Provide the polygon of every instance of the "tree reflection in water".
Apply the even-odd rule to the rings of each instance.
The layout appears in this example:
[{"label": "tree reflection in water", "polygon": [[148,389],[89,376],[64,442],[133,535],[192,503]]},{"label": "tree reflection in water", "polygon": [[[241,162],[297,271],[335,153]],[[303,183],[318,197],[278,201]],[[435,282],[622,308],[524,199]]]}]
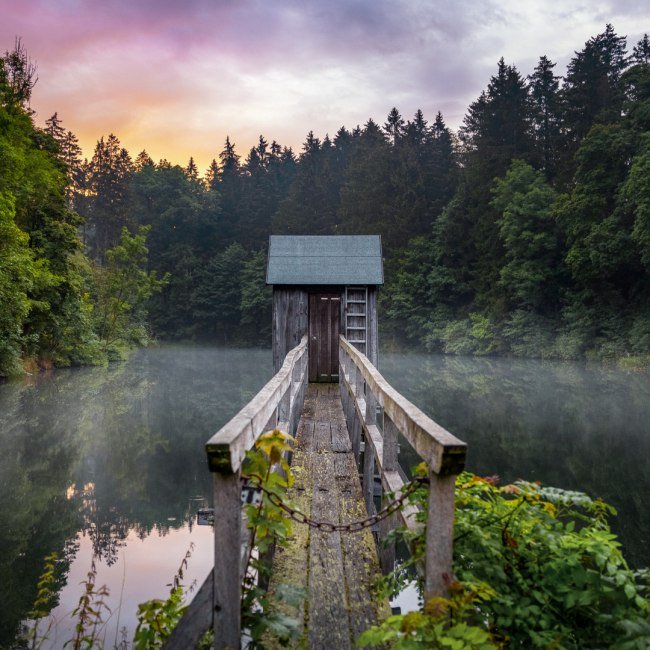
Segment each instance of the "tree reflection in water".
[{"label": "tree reflection in water", "polygon": [[[380,370],[392,385],[448,430],[469,444],[467,469],[482,475],[498,474],[506,483],[521,478],[567,489],[584,491],[616,506],[619,515],[612,523],[622,542],[625,554],[631,564],[638,567],[650,565],[650,514],[644,500],[650,492],[650,379],[648,375],[570,363],[386,353],[380,357]],[[415,462],[405,449],[403,465]]]},{"label": "tree reflection in water", "polygon": [[[44,558],[54,550],[60,555],[56,576],[62,588],[82,539],[90,540],[93,554],[106,565],[115,565],[128,538],[166,537],[171,530],[191,529],[195,509],[209,503],[211,484],[203,447],[206,439],[250,399],[272,374],[270,351],[236,350],[175,346],[140,350],[126,363],[103,368],[61,370],[27,384],[11,383],[0,386],[0,576],[4,598],[0,610],[0,647],[10,644],[33,602]],[[61,609],[72,611],[76,601],[61,604]]]}]

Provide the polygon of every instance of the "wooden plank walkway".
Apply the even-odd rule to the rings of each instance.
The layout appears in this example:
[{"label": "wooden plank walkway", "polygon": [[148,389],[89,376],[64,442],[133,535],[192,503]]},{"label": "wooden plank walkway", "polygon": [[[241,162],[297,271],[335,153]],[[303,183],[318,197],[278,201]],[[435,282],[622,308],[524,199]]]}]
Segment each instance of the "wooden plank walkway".
[{"label": "wooden plank walkway", "polygon": [[[388,602],[373,599],[371,585],[380,572],[376,549],[370,528],[356,533],[324,532],[295,523],[288,548],[278,548],[274,560],[270,588],[277,584],[289,584],[302,587],[308,596],[299,607],[291,608],[281,604],[282,609],[303,622],[303,637],[292,646],[299,648],[345,650],[352,647],[360,633],[390,613]],[[296,436],[297,441],[292,463],[295,483],[289,496],[303,512],[315,520],[344,523],[366,518],[367,514],[337,384],[309,384]],[[275,647],[269,638],[268,647]]]}]

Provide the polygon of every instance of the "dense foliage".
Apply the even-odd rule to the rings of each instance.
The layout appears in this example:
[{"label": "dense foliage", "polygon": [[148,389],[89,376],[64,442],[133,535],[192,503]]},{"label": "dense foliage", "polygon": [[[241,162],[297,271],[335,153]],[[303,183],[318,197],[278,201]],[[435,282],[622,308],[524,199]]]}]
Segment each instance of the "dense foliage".
[{"label": "dense foliage", "polygon": [[[141,227],[148,227],[146,267],[166,279],[133,314],[143,332],[145,311],[149,311],[149,326],[158,337],[238,343],[269,343],[271,294],[264,284],[265,249],[269,234],[382,234],[388,284],[382,292],[382,340],[451,353],[498,354],[568,358],[641,356],[650,352],[650,68],[648,35],[627,52],[627,42],[609,25],[572,57],[563,79],[555,74],[555,64],[543,55],[527,77],[502,59],[482,94],[471,104],[458,134],[452,133],[439,112],[430,124],[420,110],[408,121],[393,107],[383,126],[373,121],[320,139],[310,131],[299,155],[262,135],[243,160],[229,137],[202,179],[192,158],[184,169],[162,160],[156,164],[144,150],[133,159],[114,134],[99,139],[91,159],[83,161],[75,136],[54,113],[43,130],[35,128],[28,106],[34,71],[19,42],[0,65],[0,290],[4,306],[0,319],[0,373],[7,374],[21,358],[32,357],[58,364],[87,362],[106,355],[94,305],[98,295],[89,266],[104,268],[125,227],[136,238]],[[128,340],[138,327],[127,326],[124,338]]]},{"label": "dense foliage", "polygon": [[[425,603],[422,610],[390,617],[382,625],[363,634],[359,644],[378,645],[388,642],[396,648],[448,647],[461,648],[618,648],[632,650],[646,648],[650,637],[649,572],[630,570],[621,553],[620,546],[606,521],[615,510],[603,502],[577,492],[571,492],[524,482],[498,487],[494,478],[484,479],[465,472],[457,479],[454,539],[454,581],[449,582],[450,598],[435,598]],[[397,534],[407,539],[414,549],[413,564],[423,552],[424,536],[402,530]],[[419,516],[424,523],[426,508],[427,488],[420,488],[413,501],[424,508]],[[402,584],[405,574],[403,568],[385,582],[392,588]]]},{"label": "dense foliage", "polygon": [[[36,128],[28,104],[35,79],[35,71],[19,40],[14,49],[0,58],[0,377],[19,372],[22,363],[28,368],[100,362],[106,359],[108,347],[116,349],[129,343],[137,326],[144,332],[146,321],[144,299],[161,287],[154,277],[143,270],[147,260],[147,250],[143,235],[125,233],[102,252],[107,265],[91,262],[84,254],[79,232],[84,220],[72,209],[74,186],[78,179],[73,164],[79,150],[73,135],[62,130],[55,115],[44,130]],[[137,305],[119,292],[140,297]]]},{"label": "dense foliage", "polygon": [[[644,354],[650,350],[648,173],[650,96],[649,42],[646,35],[628,56],[626,41],[609,24],[603,33],[591,38],[571,61],[563,80],[554,73],[555,64],[543,55],[528,78],[502,59],[486,88],[470,106],[458,136],[449,131],[440,112],[430,125],[420,110],[408,121],[393,107],[383,127],[373,121],[322,139],[309,132],[300,155],[261,136],[243,162],[229,138],[202,180],[192,159],[184,170],[163,160],[155,164],[144,151],[133,161],[114,135],[98,142],[92,161],[76,164],[74,206],[86,218],[85,243],[98,259],[116,242],[121,228],[151,225],[149,266],[172,276],[169,285],[151,301],[152,327],[163,337],[255,342],[268,342],[270,297],[263,284],[265,246],[269,234],[382,234],[388,283],[383,292],[382,325],[395,342],[421,345],[443,352],[579,358],[585,355],[609,357]],[[69,138],[59,126],[61,148]]]}]

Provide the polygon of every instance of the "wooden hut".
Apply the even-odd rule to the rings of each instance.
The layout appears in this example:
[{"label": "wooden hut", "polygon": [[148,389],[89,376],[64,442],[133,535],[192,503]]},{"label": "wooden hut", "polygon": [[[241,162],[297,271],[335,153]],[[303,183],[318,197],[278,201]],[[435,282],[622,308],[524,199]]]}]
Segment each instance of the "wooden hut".
[{"label": "wooden hut", "polygon": [[309,382],[338,382],[338,336],[340,332],[376,366],[378,358],[377,289],[383,282],[383,268],[380,235],[364,235],[360,236],[270,236],[266,283],[273,286],[273,359],[275,373],[279,370],[288,351],[295,347],[305,334],[309,333]]}]

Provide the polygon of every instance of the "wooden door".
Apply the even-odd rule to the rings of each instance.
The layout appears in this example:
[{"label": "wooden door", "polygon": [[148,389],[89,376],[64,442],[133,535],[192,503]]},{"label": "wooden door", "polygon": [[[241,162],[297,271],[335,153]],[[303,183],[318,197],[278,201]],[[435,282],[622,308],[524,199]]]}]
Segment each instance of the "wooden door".
[{"label": "wooden door", "polygon": [[341,299],[338,293],[317,293],[310,294],[309,311],[309,382],[338,382],[339,378],[338,341],[340,326],[340,311]]}]

